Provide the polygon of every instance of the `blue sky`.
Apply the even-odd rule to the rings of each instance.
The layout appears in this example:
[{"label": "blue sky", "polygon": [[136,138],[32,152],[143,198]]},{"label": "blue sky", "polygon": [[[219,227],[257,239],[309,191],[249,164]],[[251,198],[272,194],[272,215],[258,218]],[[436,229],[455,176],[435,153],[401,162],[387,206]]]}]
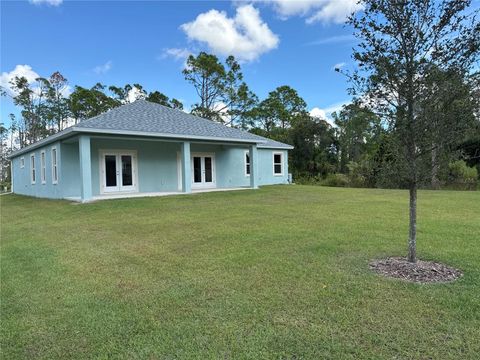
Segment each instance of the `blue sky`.
[{"label": "blue sky", "polygon": [[[355,0],[308,0],[301,3],[283,0],[246,2],[240,1],[151,1],[145,2],[107,1],[99,2],[91,1],[29,0],[1,2],[1,60],[0,67],[2,86],[15,74],[48,76],[59,70],[68,80],[70,85],[90,87],[99,82],[108,85],[122,86],[127,83],[141,83],[148,91],[157,90],[183,101],[187,109],[198,100],[193,87],[185,81],[181,72],[186,54],[203,50],[215,53],[223,59],[227,53],[232,53],[241,60],[246,82],[261,99],[278,86],[291,85],[307,102],[309,109],[333,110],[349,100],[346,78],[332,69],[337,63],[349,68],[353,66],[350,56],[354,41],[349,28],[340,23],[355,6]],[[1,98],[1,122],[9,124],[8,113],[19,113],[9,98]]]}]

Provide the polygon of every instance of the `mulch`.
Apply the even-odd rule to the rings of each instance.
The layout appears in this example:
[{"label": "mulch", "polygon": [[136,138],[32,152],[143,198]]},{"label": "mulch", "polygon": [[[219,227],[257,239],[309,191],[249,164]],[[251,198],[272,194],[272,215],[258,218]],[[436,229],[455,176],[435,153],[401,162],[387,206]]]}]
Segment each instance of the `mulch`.
[{"label": "mulch", "polygon": [[464,274],[461,271],[443,264],[431,261],[425,261],[419,260],[415,263],[408,262],[406,258],[396,257],[389,257],[389,258],[377,260],[373,260],[369,265],[372,270],[384,276],[401,279],[411,282],[422,283],[448,282],[456,280]]}]

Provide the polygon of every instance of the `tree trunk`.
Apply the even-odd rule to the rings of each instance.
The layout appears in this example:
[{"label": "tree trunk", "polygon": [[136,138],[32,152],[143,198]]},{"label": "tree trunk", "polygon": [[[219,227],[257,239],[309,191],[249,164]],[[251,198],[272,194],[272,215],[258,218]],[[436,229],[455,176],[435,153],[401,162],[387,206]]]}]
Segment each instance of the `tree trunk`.
[{"label": "tree trunk", "polygon": [[409,209],[409,230],[408,253],[408,261],[415,263],[416,261],[416,226],[417,218],[416,220],[417,214],[416,210],[417,196],[417,185],[415,181],[411,186],[409,192],[410,196]]}]

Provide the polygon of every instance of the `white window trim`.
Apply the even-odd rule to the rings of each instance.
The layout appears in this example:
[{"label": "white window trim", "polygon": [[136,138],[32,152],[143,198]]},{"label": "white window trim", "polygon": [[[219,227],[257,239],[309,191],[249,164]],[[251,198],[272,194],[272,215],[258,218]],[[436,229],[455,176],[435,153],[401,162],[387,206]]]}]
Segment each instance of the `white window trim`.
[{"label": "white window trim", "polygon": [[[51,162],[52,180],[52,184],[58,184],[58,174],[59,176],[58,169],[58,156],[57,147],[52,147],[51,150]],[[54,161],[54,157],[53,155],[55,151],[55,164]],[[55,175],[55,168],[56,170],[56,178]]]},{"label": "white window trim", "polygon": [[[273,175],[276,176],[283,176],[284,174],[284,153],[282,152],[274,152],[272,153],[272,157]],[[276,173],[275,170],[275,155],[280,155],[281,157],[280,166],[281,164],[281,173]]]},{"label": "white window trim", "polygon": [[[36,182],[37,174],[36,169],[36,165],[35,154],[31,154],[30,157],[30,171],[31,183],[33,186]],[[32,160],[33,158],[33,162]]]},{"label": "white window trim", "polygon": [[22,157],[20,159],[20,168],[24,168],[25,166],[25,159],[26,158]]},{"label": "white window trim", "polygon": [[[249,150],[246,150],[244,153],[244,169],[245,175],[246,177],[250,177],[250,174],[248,173],[247,172],[247,164],[250,166],[250,172],[251,174],[251,161],[250,157]],[[249,161],[248,164],[246,158],[248,154],[249,158]]]},{"label": "white window trim", "polygon": [[46,184],[46,157],[45,152],[43,149],[40,154],[40,168],[41,182],[42,184]]}]

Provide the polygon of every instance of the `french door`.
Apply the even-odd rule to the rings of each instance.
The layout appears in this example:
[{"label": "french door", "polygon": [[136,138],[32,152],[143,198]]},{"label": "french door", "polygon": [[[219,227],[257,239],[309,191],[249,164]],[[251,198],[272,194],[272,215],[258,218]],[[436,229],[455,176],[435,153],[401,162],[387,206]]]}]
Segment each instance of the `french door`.
[{"label": "french door", "polygon": [[137,190],[136,152],[132,151],[102,151],[100,156],[101,166],[101,176],[102,180],[101,184],[103,193],[118,192],[131,192]]},{"label": "french door", "polygon": [[214,154],[207,153],[203,154],[198,153],[196,154],[192,154],[191,162],[192,176],[192,188],[212,188],[216,187],[215,170],[215,159]]}]

